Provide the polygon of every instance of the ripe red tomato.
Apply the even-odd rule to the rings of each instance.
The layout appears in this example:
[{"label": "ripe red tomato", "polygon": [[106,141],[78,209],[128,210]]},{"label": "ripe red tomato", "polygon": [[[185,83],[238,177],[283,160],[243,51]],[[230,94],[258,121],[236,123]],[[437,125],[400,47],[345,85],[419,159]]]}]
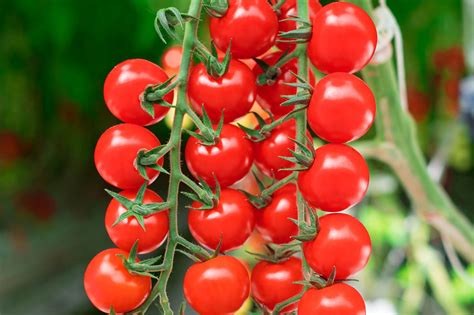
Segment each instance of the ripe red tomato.
[{"label": "ripe red tomato", "polygon": [[305,292],[298,304],[298,315],[312,315],[316,314],[333,315],[365,315],[366,313],[365,303],[359,292],[350,286],[344,283],[337,283],[321,289],[312,288]]},{"label": "ripe red tomato", "polygon": [[294,120],[288,120],[272,130],[270,135],[264,141],[252,143],[255,157],[255,163],[259,169],[261,171],[268,176],[273,176],[277,179],[281,179],[289,175],[292,171],[282,170],[280,169],[293,167],[294,164],[279,157],[282,156],[291,157],[290,149],[295,150],[295,144],[291,139],[296,139],[296,124]]},{"label": "ripe red tomato", "polygon": [[199,140],[193,137],[189,138],[185,150],[186,165],[195,178],[201,178],[210,185],[215,185],[214,175],[222,188],[226,187],[236,182],[244,177],[249,171],[252,165],[254,157],[250,141],[246,138],[246,134],[239,128],[233,125],[225,124],[223,128],[217,144],[209,146],[201,144]]},{"label": "ripe red tomato", "polygon": [[[213,209],[207,210],[189,210],[188,223],[190,231],[194,238],[203,246],[215,250],[222,237],[221,252],[232,250],[242,245],[248,239],[254,228],[255,224],[255,209],[242,192],[232,189],[222,189],[219,200],[217,204]],[[199,208],[201,204],[193,201],[192,208]]]},{"label": "ripe red tomato", "polygon": [[367,65],[375,52],[377,41],[377,31],[375,26],[369,15],[362,9],[352,4],[344,2],[334,2],[323,7],[317,14],[313,20],[313,32],[312,37],[308,45],[308,57],[316,68],[324,73],[341,72],[347,72],[352,73],[360,70]]},{"label": "ripe red tomato", "polygon": [[298,227],[288,219],[290,218],[297,219],[298,214],[296,196],[296,186],[292,184],[288,184],[274,193],[270,203],[265,207],[256,211],[256,227],[258,231],[266,241],[277,244],[283,244],[292,241],[291,236],[296,236],[298,233]]},{"label": "ripe red tomato", "polygon": [[315,159],[311,167],[307,170],[300,172],[298,179],[298,186],[305,200],[314,207],[329,212],[336,212],[344,210],[354,205],[362,200],[367,190],[369,182],[369,169],[363,157],[354,149],[349,146],[342,144],[326,144],[316,150]]},{"label": "ripe red tomato", "polygon": [[355,140],[359,138],[365,134],[371,126],[375,118],[376,104],[374,96],[369,87],[360,79],[353,75],[346,73],[332,73],[323,78],[316,86],[313,93],[308,110],[308,122],[312,130],[321,138],[329,142],[338,143],[343,143]]},{"label": "ripe red tomato", "polygon": [[[105,225],[108,235],[116,246],[129,252],[137,239],[138,241],[138,253],[143,254],[151,252],[157,249],[165,240],[168,234],[168,210],[158,212],[154,214],[144,217],[146,231],[142,228],[135,217],[130,217],[120,222],[114,226],[113,225],[120,216],[128,210],[115,199],[112,199],[106,211],[105,220]],[[161,197],[153,191],[147,189],[144,196],[143,204],[156,203],[164,201]],[[127,190],[119,193],[130,200],[135,200],[138,191]]]},{"label": "ripe red tomato", "polygon": [[230,122],[248,113],[255,100],[256,92],[255,78],[251,70],[244,64],[237,60],[231,60],[227,73],[217,79],[208,74],[206,68],[202,63],[192,68],[189,80],[188,93],[189,100],[192,107],[198,114],[202,115],[202,107],[203,105],[211,120],[216,123],[221,119],[222,114],[224,114],[224,122]]},{"label": "ripe red tomato", "polygon": [[[291,257],[284,261],[277,263],[262,261],[256,264],[251,275],[251,290],[253,298],[270,312],[274,309],[276,305],[300,293],[302,289],[302,286],[293,282],[305,280],[302,273],[302,263],[300,259],[295,257]],[[293,303],[283,309],[282,312],[287,313],[294,311],[298,303]]]},{"label": "ripe red tomato", "polygon": [[[104,98],[107,106],[113,115],[122,121],[128,123],[132,123],[140,125],[149,125],[154,124],[161,120],[165,116],[169,109],[168,107],[164,107],[157,104],[154,105],[155,115],[154,119],[141,107],[140,96],[144,91],[147,86],[162,83],[168,80],[168,75],[157,65],[149,61],[141,59],[129,59],[115,66],[108,75],[105,81],[104,88]],[[173,90],[163,98],[169,103],[173,103]]]},{"label": "ripe red tomato", "polygon": [[368,261],[372,249],[370,237],[364,226],[355,218],[347,214],[338,213],[325,215],[320,218],[320,229],[315,239],[304,243],[303,252],[308,263],[313,270],[324,277],[328,278],[332,271],[333,267],[336,267],[336,279],[341,280],[349,277],[364,268]]},{"label": "ripe red tomato", "polygon": [[[138,152],[142,150],[149,150],[154,148],[160,146],[160,141],[152,132],[143,127],[132,124],[119,124],[108,129],[102,134],[97,143],[94,154],[95,164],[99,173],[105,181],[114,186],[123,189],[129,189],[134,190],[139,188],[145,181],[139,173],[136,167],[136,157]],[[159,175],[159,171],[148,168],[147,173],[150,185]],[[163,157],[156,163],[163,166]]]},{"label": "ripe red tomato", "polygon": [[169,75],[174,75],[178,74],[180,68],[182,56],[182,52],[183,50],[181,46],[171,46],[165,50],[161,58],[161,63],[163,67],[165,72]]},{"label": "ripe red tomato", "polygon": [[90,262],[84,274],[84,285],[87,296],[95,307],[105,313],[109,313],[111,306],[118,313],[123,313],[131,311],[138,307],[145,301],[149,294],[151,289],[151,278],[144,276],[131,274],[125,267],[121,258],[116,255],[121,254],[128,258],[128,252],[115,248],[111,248],[103,251],[96,255]]},{"label": "ripe red tomato", "polygon": [[246,59],[256,57],[264,53],[272,47],[276,39],[278,31],[278,18],[269,3],[265,0],[229,0],[229,7],[226,13],[222,18],[210,18],[210,31],[211,37],[217,47],[222,51],[226,51],[230,43],[232,56],[238,59]]},{"label": "ripe red tomato", "polygon": [[[275,78],[275,83],[271,85],[257,85],[257,98],[258,104],[269,111],[276,116],[282,116],[288,113],[294,109],[294,106],[280,106],[280,104],[287,100],[280,95],[291,95],[296,94],[297,88],[286,85],[285,83],[296,83],[296,78],[290,73],[292,72],[297,73],[297,59],[294,58],[280,68],[281,72],[282,73]],[[263,61],[271,66],[275,64],[282,55],[282,52],[275,52],[267,55],[262,58]],[[256,78],[263,72],[260,66],[256,65],[253,68],[253,72]],[[311,71],[310,74],[310,84],[314,86],[314,77]]]},{"label": "ripe red tomato", "polygon": [[249,296],[250,286],[249,274],[245,266],[236,258],[229,256],[220,256],[201,263],[196,263],[189,268],[186,273],[184,279],[184,294],[186,299],[196,312],[200,314],[228,314],[237,311]]},{"label": "ripe red tomato", "polygon": [[[292,21],[284,21],[282,20],[290,18],[293,16],[298,16],[297,9],[297,0],[286,0],[284,4],[280,7],[279,22],[279,32],[287,32],[297,29],[296,22]],[[310,20],[313,20],[317,13],[322,7],[318,0],[308,0],[309,10],[309,16]],[[280,50],[285,51],[294,49],[296,45],[295,44],[279,42],[277,40],[276,45]],[[278,0],[271,1],[275,4],[279,1]]]}]

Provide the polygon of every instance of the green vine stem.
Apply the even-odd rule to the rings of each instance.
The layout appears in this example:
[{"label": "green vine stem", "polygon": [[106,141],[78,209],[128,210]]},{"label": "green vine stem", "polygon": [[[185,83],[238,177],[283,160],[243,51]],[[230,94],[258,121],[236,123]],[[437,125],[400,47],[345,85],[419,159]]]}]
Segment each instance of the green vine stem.
[{"label": "green vine stem", "polygon": [[[364,156],[382,161],[390,166],[399,179],[410,199],[417,215],[432,226],[451,242],[457,250],[468,262],[474,262],[474,227],[464,215],[459,211],[439,184],[432,179],[428,173],[427,166],[419,146],[413,121],[409,115],[401,108],[399,90],[394,69],[393,60],[380,64],[367,66],[362,72],[365,81],[371,88],[377,100],[378,110],[376,120],[377,139],[372,142],[359,145],[358,148]],[[350,0],[370,13],[372,12],[372,5],[370,0]]]}]

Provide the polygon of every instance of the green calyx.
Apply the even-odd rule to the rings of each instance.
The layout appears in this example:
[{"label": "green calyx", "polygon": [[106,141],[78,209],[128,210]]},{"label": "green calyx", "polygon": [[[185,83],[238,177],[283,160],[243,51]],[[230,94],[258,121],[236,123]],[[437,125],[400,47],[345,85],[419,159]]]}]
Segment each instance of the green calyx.
[{"label": "green calyx", "polygon": [[273,263],[279,263],[288,259],[292,256],[298,251],[296,248],[299,244],[296,242],[281,245],[273,244],[265,244],[266,253],[264,254],[247,251],[247,253],[253,256],[257,259],[261,261],[267,261]]},{"label": "green calyx", "polygon": [[206,66],[207,73],[214,78],[218,79],[219,78],[226,74],[229,68],[231,59],[232,59],[231,52],[231,42],[230,42],[225,54],[224,58],[220,62],[217,49],[212,41],[211,44],[211,52],[209,52],[205,46],[201,43],[196,44],[196,49],[198,53],[196,55],[201,62]]},{"label": "green calyx", "polygon": [[206,146],[210,146],[215,145],[218,143],[222,130],[224,123],[224,115],[222,114],[218,124],[215,128],[205,109],[204,104],[202,107],[202,119],[199,118],[192,110],[188,111],[192,119],[196,124],[199,128],[199,133],[189,130],[185,130],[189,135],[199,140],[199,143]]},{"label": "green calyx", "polygon": [[229,5],[228,0],[204,0],[203,3],[203,7],[207,13],[209,15],[212,17],[219,18],[223,17],[226,13],[229,7]]},{"label": "green calyx", "polygon": [[149,179],[147,172],[148,168],[158,171],[162,173],[169,174],[167,170],[157,163],[171,148],[170,146],[166,145],[162,145],[148,151],[144,150],[140,150],[137,154],[136,163],[136,167],[140,175],[148,182]]},{"label": "green calyx", "polygon": [[116,255],[121,258],[126,269],[132,274],[150,277],[155,279],[159,279],[151,272],[159,272],[165,269],[162,265],[155,265],[161,258],[161,256],[154,257],[137,262],[137,257],[138,239],[132,247],[129,254],[128,258],[121,254]]},{"label": "green calyx", "polygon": [[178,41],[182,41],[181,40],[176,30],[178,26],[183,29],[185,21],[186,22],[197,18],[192,16],[185,13],[180,12],[177,8],[173,7],[169,7],[158,10],[155,19],[154,25],[155,29],[161,40],[165,43],[167,43],[163,35],[163,31],[172,38]]},{"label": "green calyx", "polygon": [[194,189],[194,192],[182,192],[182,194],[194,201],[195,201],[201,204],[199,208],[188,207],[194,210],[209,210],[215,208],[219,200],[220,196],[221,189],[219,184],[216,178],[214,178],[216,185],[214,189],[207,184],[203,179],[199,178],[199,189]]},{"label": "green calyx", "polygon": [[124,207],[128,210],[121,215],[120,215],[114,223],[113,226],[130,217],[134,217],[143,229],[146,230],[144,219],[144,217],[164,210],[169,207],[168,202],[152,203],[143,204],[144,195],[146,191],[147,187],[147,183],[144,183],[140,188],[136,196],[135,200],[131,200],[125,197],[118,193],[105,189],[108,194],[116,200]]},{"label": "green calyx", "polygon": [[317,215],[316,210],[311,208],[305,202],[304,209],[305,216],[309,217],[309,223],[304,220],[300,221],[290,218],[288,219],[297,225],[300,233],[296,236],[292,236],[293,239],[304,242],[314,240],[320,228],[319,225],[319,219]]},{"label": "green calyx", "polygon": [[279,105],[281,106],[288,106],[301,105],[306,107],[309,103],[311,98],[313,89],[311,85],[303,78],[297,74],[293,72],[290,73],[296,78],[296,82],[283,83],[288,86],[295,87],[302,90],[296,94],[292,95],[283,95],[280,97],[288,99]]},{"label": "green calyx", "polygon": [[285,32],[279,32],[277,42],[290,43],[295,44],[308,42],[311,38],[312,34],[312,26],[309,20],[301,18],[296,16],[292,16],[292,17],[285,19],[279,21],[292,21],[298,23],[299,26],[296,29]]},{"label": "green calyx", "polygon": [[295,164],[295,166],[290,168],[285,168],[281,170],[300,171],[307,170],[313,163],[315,156],[315,151],[312,143],[306,143],[310,140],[305,139],[305,143],[298,141],[294,139],[289,139],[296,144],[298,150],[289,150],[292,156],[291,157],[285,156],[280,156],[280,158]]},{"label": "green calyx", "polygon": [[165,95],[171,92],[180,82],[177,80],[173,82],[174,76],[164,82],[156,85],[151,85],[146,88],[140,96],[140,101],[142,109],[146,112],[153,118],[155,118],[155,109],[154,105],[158,104],[162,106],[171,108],[176,107],[164,100]]}]

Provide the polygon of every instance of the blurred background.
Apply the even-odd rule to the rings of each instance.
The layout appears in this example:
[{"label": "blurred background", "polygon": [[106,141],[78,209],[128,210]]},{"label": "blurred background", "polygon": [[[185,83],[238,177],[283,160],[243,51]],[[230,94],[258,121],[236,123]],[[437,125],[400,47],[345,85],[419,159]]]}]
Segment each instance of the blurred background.
[{"label": "blurred background", "polygon": [[[143,58],[159,63],[165,47],[156,34],[153,25],[156,9],[168,6],[186,7],[187,0],[132,0],[112,1],[17,0],[0,2],[0,271],[0,314],[97,314],[83,292],[82,275],[89,260],[99,251],[112,246],[104,228],[103,218],[109,198],[103,189],[107,187],[95,170],[93,160],[94,145],[102,131],[119,122],[107,111],[102,94],[103,80],[113,66],[127,58]],[[429,1],[416,0],[387,0],[400,24],[404,37],[409,107],[418,128],[420,144],[427,159],[437,156],[445,171],[441,181],[455,203],[472,222],[474,217],[474,158],[472,106],[461,106],[460,91],[473,94],[473,78],[469,86],[468,57],[474,50],[463,38],[474,39],[474,1],[465,0]],[[437,234],[413,216],[408,201],[397,181],[387,169],[372,165],[374,170],[369,195],[357,210],[357,215],[368,229],[375,249],[368,267],[358,276],[360,283],[355,284],[368,301],[368,314],[474,314],[474,265],[468,265],[461,260],[457,266],[448,260],[450,253]],[[179,256],[170,285],[170,294],[175,306],[182,300],[181,280],[188,261]],[[167,140],[169,131],[168,123],[164,121],[151,128],[163,142]],[[166,193],[167,178],[162,175],[152,187],[162,196]],[[186,215],[182,215],[182,231],[186,231]],[[252,239],[246,247],[258,246],[258,240]],[[151,314],[158,313],[158,309],[150,309]]]}]

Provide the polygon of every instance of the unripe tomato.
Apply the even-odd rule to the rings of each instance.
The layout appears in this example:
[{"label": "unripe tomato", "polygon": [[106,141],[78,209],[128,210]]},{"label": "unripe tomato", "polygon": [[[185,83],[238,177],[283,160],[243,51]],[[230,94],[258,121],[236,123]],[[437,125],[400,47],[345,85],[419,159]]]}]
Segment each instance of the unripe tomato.
[{"label": "unripe tomato", "polygon": [[[115,66],[108,75],[105,81],[104,88],[104,98],[107,106],[113,115],[124,122],[140,125],[149,125],[154,124],[164,118],[170,108],[155,104],[154,107],[155,119],[141,108],[140,96],[144,91],[147,86],[162,83],[169,79],[165,71],[157,65],[149,61],[141,59],[129,59]],[[173,101],[173,90],[164,96],[164,100],[171,104]]]},{"label": "unripe tomato", "polygon": [[[105,220],[105,225],[108,235],[116,246],[129,252],[137,239],[138,241],[138,254],[142,254],[149,253],[157,249],[165,240],[168,234],[168,210],[164,210],[144,217],[145,226],[145,230],[141,227],[136,218],[132,216],[120,221],[117,225],[113,226],[116,221],[127,209],[115,199],[112,199],[106,211]],[[153,191],[146,189],[142,204],[157,203],[164,201],[161,197]],[[136,190],[129,190],[120,192],[121,195],[130,200],[135,200],[137,194]]]},{"label": "unripe tomato", "polygon": [[[284,4],[280,7],[279,22],[279,32],[286,32],[294,30],[297,28],[296,21],[283,21],[286,19],[296,16],[298,16],[297,11],[297,0],[286,0]],[[309,15],[309,19],[313,20],[317,13],[322,7],[318,0],[308,0]],[[276,46],[282,51],[293,50],[296,45],[291,43],[277,42],[276,41]],[[278,0],[271,0],[274,4],[278,3]]]},{"label": "unripe tomato", "polygon": [[191,106],[199,115],[202,115],[202,106],[204,106],[206,112],[212,121],[216,124],[224,114],[224,122],[230,122],[248,113],[254,102],[256,97],[256,91],[255,78],[251,70],[244,64],[237,60],[231,60],[228,71],[221,78],[215,78],[208,74],[205,66],[202,64],[195,66],[191,71],[188,88],[188,95]]},{"label": "unripe tomato", "polygon": [[360,202],[365,195],[369,182],[369,169],[363,157],[354,149],[349,146],[342,144],[326,144],[316,150],[314,162],[308,170],[301,171],[298,178],[298,186],[305,200],[312,206],[321,210],[331,212],[336,212],[344,210]]},{"label": "unripe tomato", "polygon": [[343,143],[355,140],[359,138],[365,134],[371,126],[375,118],[376,105],[374,96],[369,87],[361,80],[353,75],[345,73],[332,73],[323,78],[315,87],[308,109],[308,122],[312,130],[321,138],[329,142],[338,143]]},{"label": "unripe tomato", "polygon": [[196,263],[189,268],[186,273],[184,279],[184,294],[186,299],[193,309],[200,314],[228,314],[237,311],[249,296],[250,286],[249,274],[245,266],[237,259],[231,256],[220,256],[201,263]]},{"label": "unripe tomato", "polygon": [[333,315],[366,315],[366,310],[365,303],[359,292],[350,286],[344,283],[337,283],[321,289],[312,288],[306,291],[298,304],[298,315],[312,315],[316,314]]},{"label": "unripe tomato", "polygon": [[[287,100],[281,96],[284,95],[291,95],[296,94],[297,90],[296,87],[289,86],[285,83],[296,83],[296,77],[291,72],[296,73],[298,72],[297,63],[297,59],[295,58],[284,64],[280,69],[281,73],[277,77],[273,79],[274,83],[273,84],[257,85],[257,100],[260,105],[276,116],[282,116],[288,113],[294,109],[294,106],[281,106],[281,103]],[[282,54],[281,52],[275,52],[264,56],[262,60],[266,63],[271,66],[275,65]],[[256,78],[263,72],[261,67],[258,65],[253,66],[253,72]],[[310,70],[310,84],[314,86],[314,75]]]},{"label": "unripe tomato", "polygon": [[244,177],[249,171],[252,165],[254,157],[250,141],[246,138],[246,134],[239,128],[233,125],[225,124],[218,140],[217,144],[208,146],[201,144],[199,140],[191,136],[186,144],[185,153],[186,165],[193,176],[202,179],[211,186],[215,185],[215,177],[221,187],[226,187],[236,182]]},{"label": "unripe tomato", "polygon": [[169,76],[176,75],[179,73],[181,63],[182,55],[183,50],[181,46],[171,46],[165,50],[161,58],[161,65],[163,66],[164,70]]},{"label": "unripe tomato", "polygon": [[[220,196],[216,206],[209,210],[199,210],[189,209],[188,224],[191,233],[198,243],[207,248],[215,250],[222,238],[220,251],[223,252],[235,249],[240,246],[243,245],[253,231],[255,224],[255,209],[242,192],[232,189],[222,189]],[[201,203],[193,202],[192,207],[196,209],[201,207]]]},{"label": "unripe tomato", "polygon": [[305,242],[303,248],[304,255],[311,268],[319,274],[326,278],[329,278],[334,266],[336,269],[336,280],[346,279],[364,268],[369,259],[372,249],[370,237],[364,226],[355,218],[347,214],[338,213],[325,215],[320,218],[320,229],[314,240]]},{"label": "unripe tomato", "polygon": [[320,10],[312,21],[313,25],[313,32],[312,37],[308,45],[308,56],[315,67],[323,73],[344,72],[352,73],[360,70],[367,65],[375,52],[377,41],[377,31],[375,26],[369,15],[365,11],[353,4],[344,2],[334,2],[325,6]]},{"label": "unripe tomato", "polygon": [[230,43],[232,56],[238,59],[246,59],[256,57],[264,53],[272,47],[276,39],[278,31],[278,18],[269,3],[265,0],[229,0],[229,8],[223,17],[219,18],[211,18],[210,23],[210,31],[211,37],[218,49],[226,51]]},{"label": "unripe tomato", "polygon": [[266,241],[277,244],[282,244],[290,242],[292,240],[291,236],[296,236],[298,233],[298,226],[291,221],[290,218],[297,219],[298,214],[297,205],[296,186],[292,184],[288,184],[274,193],[270,203],[265,207],[256,211],[256,227],[258,231]]},{"label": "unripe tomato", "polygon": [[[145,180],[139,173],[136,167],[136,158],[139,151],[144,150],[149,150],[154,148],[160,146],[160,141],[152,132],[143,127],[132,124],[119,124],[108,129],[102,134],[97,143],[94,155],[95,165],[100,175],[105,181],[114,186],[123,189],[137,189],[143,184]],[[159,171],[148,168],[147,173],[150,185],[159,175]],[[163,166],[163,157],[156,163]]]},{"label": "unripe tomato", "polygon": [[131,311],[138,307],[145,301],[149,294],[151,289],[151,278],[146,276],[132,274],[127,270],[123,264],[122,258],[116,255],[121,255],[128,257],[128,252],[115,248],[111,248],[103,251],[96,255],[88,265],[84,275],[84,286],[87,296],[95,307],[104,313],[108,313],[112,306],[116,313],[123,313]]},{"label": "unripe tomato", "polygon": [[[270,312],[274,309],[276,305],[300,293],[303,288],[302,286],[293,282],[305,280],[302,273],[302,264],[300,259],[295,257],[292,257],[282,262],[275,263],[264,261],[257,263],[252,271],[251,278],[251,290],[253,298],[261,305],[262,305]],[[289,313],[296,309],[297,303],[293,303],[283,308],[282,313]]]}]

